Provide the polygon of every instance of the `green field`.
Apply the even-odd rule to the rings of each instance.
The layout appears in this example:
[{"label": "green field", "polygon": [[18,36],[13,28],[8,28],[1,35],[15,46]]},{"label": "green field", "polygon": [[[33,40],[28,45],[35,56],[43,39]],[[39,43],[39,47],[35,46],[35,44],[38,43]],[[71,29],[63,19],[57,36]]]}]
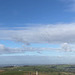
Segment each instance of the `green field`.
[{"label": "green field", "polygon": [[36,71],[38,71],[38,75],[75,75],[75,65],[40,65],[38,66],[20,66],[22,67],[17,66],[13,67],[15,66],[11,66],[0,68],[0,75],[36,75]]}]

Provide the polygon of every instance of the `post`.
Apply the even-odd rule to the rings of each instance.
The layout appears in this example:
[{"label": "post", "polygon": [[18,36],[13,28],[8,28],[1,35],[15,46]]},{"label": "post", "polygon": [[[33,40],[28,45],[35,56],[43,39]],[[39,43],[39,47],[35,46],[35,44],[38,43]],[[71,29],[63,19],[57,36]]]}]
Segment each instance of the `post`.
[{"label": "post", "polygon": [[38,71],[36,71],[36,75],[38,75]]},{"label": "post", "polygon": [[31,71],[30,74],[28,75],[31,75]]}]

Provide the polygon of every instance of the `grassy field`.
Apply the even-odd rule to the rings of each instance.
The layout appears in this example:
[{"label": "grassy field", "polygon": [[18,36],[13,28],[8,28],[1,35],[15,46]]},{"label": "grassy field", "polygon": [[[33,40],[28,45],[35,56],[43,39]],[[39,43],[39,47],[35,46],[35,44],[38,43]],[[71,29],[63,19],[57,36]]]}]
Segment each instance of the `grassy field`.
[{"label": "grassy field", "polygon": [[[31,72],[30,74],[30,72],[26,72],[22,71],[21,72],[17,71],[9,71],[11,72],[7,71],[5,72],[0,72],[0,75],[36,75],[35,72]],[[74,73],[64,72],[39,72],[39,74],[37,75],[75,75]]]},{"label": "grassy field", "polygon": [[15,66],[9,67],[11,66],[7,67],[0,68],[0,75],[36,75],[36,71],[38,71],[38,75],[75,75],[75,65],[42,65],[38,66],[23,66],[19,67],[17,66],[13,67]]}]

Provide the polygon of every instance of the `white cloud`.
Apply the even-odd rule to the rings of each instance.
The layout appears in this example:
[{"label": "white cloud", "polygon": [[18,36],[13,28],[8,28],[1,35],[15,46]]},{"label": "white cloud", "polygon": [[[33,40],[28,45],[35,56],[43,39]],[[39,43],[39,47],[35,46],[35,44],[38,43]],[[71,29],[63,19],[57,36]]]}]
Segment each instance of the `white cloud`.
[{"label": "white cloud", "polygon": [[63,45],[62,43],[62,50],[67,51],[71,51],[71,48],[69,44],[68,43],[64,43]]},{"label": "white cloud", "polygon": [[16,30],[0,30],[0,39],[5,40],[11,40],[24,43],[28,44],[33,43],[46,43],[55,44],[59,43],[59,44],[67,42],[68,43],[75,43],[75,23],[70,23],[72,24],[63,24],[49,25],[42,26],[36,27],[30,27],[26,29]]},{"label": "white cloud", "polygon": [[36,47],[28,47],[18,48],[14,48],[3,46],[5,45],[0,44],[0,54],[10,54],[19,53],[32,52],[36,52],[40,54],[41,54],[42,51],[48,51],[55,50],[59,50],[61,49],[51,48],[44,48],[38,47],[40,48]]},{"label": "white cloud", "polygon": [[57,44],[62,44],[63,42],[63,46],[64,48],[57,49],[55,48],[39,48],[25,47],[20,49],[18,48],[7,48],[3,45],[0,45],[0,50],[1,50],[5,53],[13,53],[27,51],[35,51],[50,50],[65,50],[66,48],[66,51],[70,51],[71,50],[68,44],[75,44],[75,23],[70,23],[72,24],[60,24],[50,25],[52,24],[48,25],[43,25],[35,27],[31,27],[27,28],[29,27],[25,28],[25,27],[20,29],[20,26],[18,30],[18,27],[16,31],[16,27],[14,31],[13,29],[11,30],[12,29],[8,30],[10,29],[5,29],[5,28],[0,30],[0,40],[10,40],[23,43],[27,45],[32,44],[30,43],[35,43],[33,44],[37,43],[40,44],[38,43],[44,44],[42,43]]}]

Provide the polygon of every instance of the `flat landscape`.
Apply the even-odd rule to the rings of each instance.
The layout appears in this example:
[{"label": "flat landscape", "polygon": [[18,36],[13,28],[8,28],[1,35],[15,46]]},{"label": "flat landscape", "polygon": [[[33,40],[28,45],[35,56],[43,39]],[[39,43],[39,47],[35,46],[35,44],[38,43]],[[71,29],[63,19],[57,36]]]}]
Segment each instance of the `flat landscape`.
[{"label": "flat landscape", "polygon": [[0,75],[36,75],[36,72],[38,72],[38,74],[37,75],[75,75],[75,65],[39,65],[35,66],[13,66],[1,67],[0,70]]}]

